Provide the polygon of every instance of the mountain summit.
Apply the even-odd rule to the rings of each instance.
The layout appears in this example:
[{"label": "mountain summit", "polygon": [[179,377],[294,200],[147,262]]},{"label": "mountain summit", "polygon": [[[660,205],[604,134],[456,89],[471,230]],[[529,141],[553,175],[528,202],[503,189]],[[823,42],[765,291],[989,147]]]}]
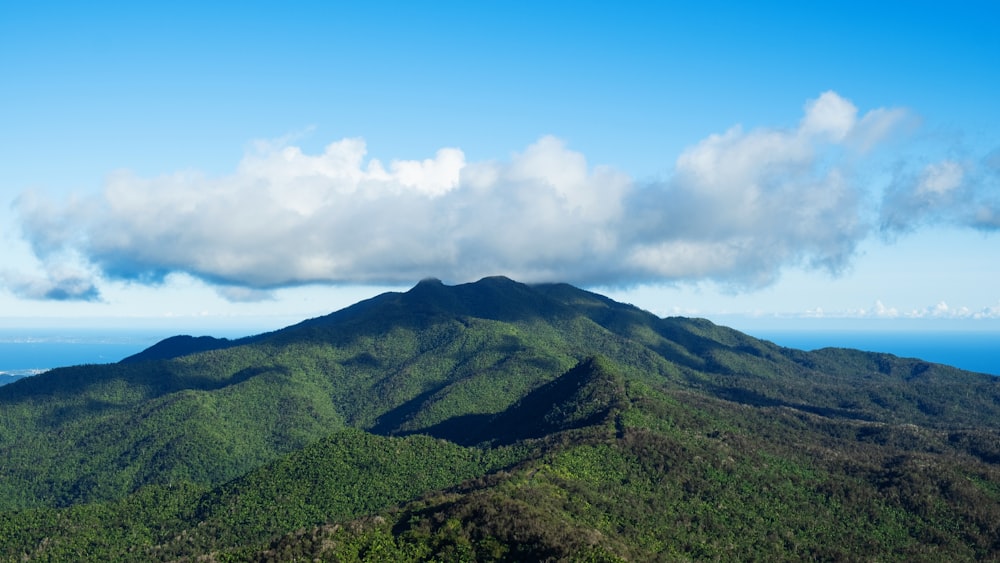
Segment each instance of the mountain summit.
[{"label": "mountain summit", "polygon": [[237,340],[173,337],[116,364],[65,367],[0,387],[0,551],[5,559],[186,560],[202,557],[242,560],[495,560],[850,559],[967,560],[1000,557],[1000,379],[918,360],[835,348],[809,352],[784,348],[702,319],[664,318],[566,284],[523,284],[496,276],[452,287],[428,278],[404,293],[387,293],[274,332]]}]

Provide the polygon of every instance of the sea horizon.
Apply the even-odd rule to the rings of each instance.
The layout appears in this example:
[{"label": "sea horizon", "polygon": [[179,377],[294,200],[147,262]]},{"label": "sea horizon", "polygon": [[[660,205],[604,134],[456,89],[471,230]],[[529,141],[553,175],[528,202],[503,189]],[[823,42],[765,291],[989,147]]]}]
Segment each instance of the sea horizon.
[{"label": "sea horizon", "polygon": [[747,332],[753,336],[785,347],[809,351],[825,348],[847,348],[878,353],[885,353],[905,358],[916,358],[928,362],[948,365],[969,371],[1000,376],[1000,332],[968,330],[895,330],[891,331],[846,329],[768,329]]},{"label": "sea horizon", "polygon": [[136,329],[110,328],[105,329],[72,327],[74,328],[30,328],[26,329],[0,328],[0,376],[25,376],[36,375],[52,369],[89,364],[107,364],[114,363],[144,350],[164,339],[181,334],[198,336],[207,335],[219,338],[238,338],[267,331],[225,330],[218,331],[161,329],[150,328]]},{"label": "sea horizon", "polygon": [[[808,351],[828,347],[851,348],[871,352],[885,353],[953,366],[970,371],[1000,376],[1000,331],[942,329],[938,330],[833,328],[812,326],[808,328],[772,328],[739,329],[751,336],[772,342],[780,346]],[[52,369],[77,365],[114,363],[139,352],[170,336],[188,334],[195,336],[208,335],[220,338],[238,338],[266,332],[243,329],[216,330],[212,332],[156,329],[127,330],[123,329],[38,328],[22,329],[2,328],[0,332],[0,376],[30,376]]]}]

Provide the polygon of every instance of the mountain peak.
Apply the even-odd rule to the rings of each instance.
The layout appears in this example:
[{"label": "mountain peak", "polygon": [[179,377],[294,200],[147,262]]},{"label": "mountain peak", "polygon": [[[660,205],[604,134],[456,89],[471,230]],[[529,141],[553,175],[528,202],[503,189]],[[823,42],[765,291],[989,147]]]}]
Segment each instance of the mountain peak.
[{"label": "mountain peak", "polygon": [[427,287],[444,286],[443,282],[438,278],[434,277],[428,277],[420,280],[415,287],[420,287],[422,286]]},{"label": "mountain peak", "polygon": [[165,339],[138,353],[125,358],[119,362],[124,363],[170,359],[195,353],[231,347],[240,343],[224,338],[216,338],[208,336],[202,336],[196,337],[188,335],[178,335]]},{"label": "mountain peak", "polygon": [[511,287],[519,286],[528,287],[523,284],[505,276],[500,275],[483,277],[476,281],[451,285],[447,285],[440,279],[436,277],[427,277],[420,280],[410,291],[421,289],[436,288],[446,288],[450,289],[461,288]]},{"label": "mountain peak", "polygon": [[453,285],[446,285],[436,278],[429,278],[422,280],[405,294],[403,303],[413,311],[419,310],[445,313],[449,315],[472,316],[502,321],[521,320],[546,314],[559,308],[561,304],[532,287],[503,276],[489,276],[475,282]]},{"label": "mountain peak", "polygon": [[525,285],[523,284],[503,275],[497,275],[491,276],[484,277],[471,285]]}]

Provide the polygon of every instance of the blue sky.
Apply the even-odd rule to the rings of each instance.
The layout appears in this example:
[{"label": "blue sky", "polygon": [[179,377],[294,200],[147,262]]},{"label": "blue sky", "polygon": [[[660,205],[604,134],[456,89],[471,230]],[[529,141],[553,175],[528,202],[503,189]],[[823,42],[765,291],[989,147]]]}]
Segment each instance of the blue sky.
[{"label": "blue sky", "polygon": [[1000,49],[1000,9],[994,2],[643,2],[532,2],[200,3],[0,2],[0,244],[0,325],[83,325],[275,328],[432,275],[452,284],[499,273],[524,281],[569,281],[662,314],[699,315],[737,326],[895,319],[997,328],[1000,309]]}]

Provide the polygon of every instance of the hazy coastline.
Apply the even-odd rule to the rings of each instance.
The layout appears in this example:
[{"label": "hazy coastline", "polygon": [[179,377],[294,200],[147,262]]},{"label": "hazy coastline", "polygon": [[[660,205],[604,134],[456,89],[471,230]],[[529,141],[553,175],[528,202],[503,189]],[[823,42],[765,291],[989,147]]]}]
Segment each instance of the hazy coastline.
[{"label": "hazy coastline", "polygon": [[[903,357],[914,357],[936,363],[952,365],[962,369],[1000,376],[1000,357],[997,353],[1000,331],[943,329],[924,328],[920,330],[884,328],[879,330],[856,328],[825,328],[812,326],[808,328],[792,328],[782,327],[750,329],[737,328],[755,337],[768,340],[782,346],[806,350],[828,347],[854,348],[866,351],[888,353]],[[219,337],[236,338],[258,333],[232,329],[207,332],[195,330],[172,332],[153,329],[136,330],[113,329],[0,329],[0,376],[21,376],[34,375],[52,368],[91,363],[112,363],[139,352],[165,338],[178,334],[209,335]]]}]

